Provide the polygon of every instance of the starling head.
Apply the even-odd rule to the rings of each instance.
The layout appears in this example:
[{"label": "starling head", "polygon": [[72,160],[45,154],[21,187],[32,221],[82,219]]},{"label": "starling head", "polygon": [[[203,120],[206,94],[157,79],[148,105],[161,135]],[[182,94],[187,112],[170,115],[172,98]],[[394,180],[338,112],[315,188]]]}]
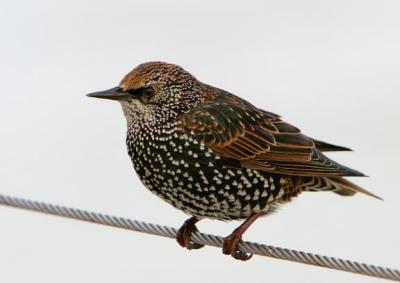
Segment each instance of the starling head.
[{"label": "starling head", "polygon": [[202,101],[202,84],[194,77],[182,68],[176,65],[160,62],[148,62],[140,65],[135,68],[125,76],[117,87],[107,90],[89,94],[90,97],[102,98],[116,100],[120,101],[125,115],[129,122],[140,122],[149,121],[149,118],[163,117],[163,123],[169,118],[176,118],[179,114],[184,113],[191,109],[200,101]]}]

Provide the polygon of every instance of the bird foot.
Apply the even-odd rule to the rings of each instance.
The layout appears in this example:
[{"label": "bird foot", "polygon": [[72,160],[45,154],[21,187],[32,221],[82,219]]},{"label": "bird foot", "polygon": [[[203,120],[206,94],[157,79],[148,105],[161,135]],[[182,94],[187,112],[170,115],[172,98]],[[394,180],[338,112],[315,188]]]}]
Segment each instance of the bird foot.
[{"label": "bird foot", "polygon": [[199,249],[205,246],[203,245],[198,243],[192,242],[191,237],[192,233],[199,231],[198,230],[195,224],[198,222],[198,219],[194,217],[191,218],[185,221],[185,223],[181,226],[177,232],[176,239],[177,241],[181,246],[190,250],[193,249]]},{"label": "bird foot", "polygon": [[224,239],[223,246],[223,253],[227,255],[231,255],[234,258],[238,260],[245,261],[249,260],[252,256],[252,254],[248,254],[239,250],[238,246],[241,241],[241,235],[237,233],[233,232],[233,233]]}]

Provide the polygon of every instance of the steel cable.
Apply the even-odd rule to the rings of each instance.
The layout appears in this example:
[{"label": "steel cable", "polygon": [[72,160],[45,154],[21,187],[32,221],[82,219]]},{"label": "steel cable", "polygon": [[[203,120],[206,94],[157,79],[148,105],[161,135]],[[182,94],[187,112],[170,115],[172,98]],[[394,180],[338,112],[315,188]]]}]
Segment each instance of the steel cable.
[{"label": "steel cable", "polygon": [[[175,238],[177,229],[171,227],[148,223],[140,221],[77,209],[35,201],[3,195],[0,194],[0,204],[7,206],[69,218],[135,231],[164,237]],[[347,260],[299,251],[244,241],[238,246],[241,251],[257,255],[317,266],[349,272],[396,281],[400,281],[400,270],[383,267]],[[193,241],[200,244],[218,247],[222,247],[223,237],[197,232],[192,235]]]}]

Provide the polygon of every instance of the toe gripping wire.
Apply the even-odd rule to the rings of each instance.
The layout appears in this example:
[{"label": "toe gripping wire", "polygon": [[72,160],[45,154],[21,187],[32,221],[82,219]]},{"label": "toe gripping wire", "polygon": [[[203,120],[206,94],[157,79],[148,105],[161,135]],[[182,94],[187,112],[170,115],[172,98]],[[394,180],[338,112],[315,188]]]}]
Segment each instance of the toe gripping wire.
[{"label": "toe gripping wire", "polygon": [[[176,238],[177,229],[171,227],[160,225],[119,217],[93,212],[46,203],[8,196],[0,194],[0,205],[23,209],[53,215],[85,221],[149,234],[171,238]],[[257,255],[322,267],[360,274],[389,280],[400,281],[400,270],[372,265],[339,258],[331,257],[267,245],[249,242],[240,242],[239,248],[241,251]],[[218,236],[196,232],[192,235],[192,239],[195,243],[217,247],[222,247],[224,238]]]}]

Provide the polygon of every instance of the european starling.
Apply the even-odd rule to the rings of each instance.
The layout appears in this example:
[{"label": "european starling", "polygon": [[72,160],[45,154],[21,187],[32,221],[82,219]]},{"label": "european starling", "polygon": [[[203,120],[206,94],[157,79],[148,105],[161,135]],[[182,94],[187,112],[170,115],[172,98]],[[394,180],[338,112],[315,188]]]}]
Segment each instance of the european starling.
[{"label": "european starling", "polygon": [[208,218],[228,221],[246,219],[236,230],[225,239],[222,253],[232,255],[235,259],[246,260],[252,256],[242,252],[237,248],[242,235],[251,224],[260,216],[270,213],[279,205],[288,202],[303,191],[331,191],[343,196],[350,196],[358,192],[379,198],[344,178],[350,176],[364,176],[362,173],[339,164],[325,156],[322,152],[329,151],[348,151],[348,148],[329,144],[306,136],[297,128],[283,121],[279,115],[260,109],[241,98],[221,89],[203,83],[179,66],[161,62],[150,62],[139,65],[124,77],[118,86],[104,91],[94,92],[87,96],[120,101],[127,123],[127,148],[137,174],[145,186],[152,192],[167,202],[191,216],[177,232],[177,240],[180,245],[189,249],[196,249],[203,246],[190,240],[191,233],[197,230],[195,223],[204,218]]}]

